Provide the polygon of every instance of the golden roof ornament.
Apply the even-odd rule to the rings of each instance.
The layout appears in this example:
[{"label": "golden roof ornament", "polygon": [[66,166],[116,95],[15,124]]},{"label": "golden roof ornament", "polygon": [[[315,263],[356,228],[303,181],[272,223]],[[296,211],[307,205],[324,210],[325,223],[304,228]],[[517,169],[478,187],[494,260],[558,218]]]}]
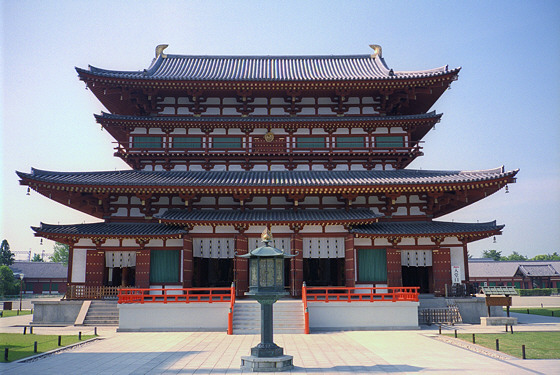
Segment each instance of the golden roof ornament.
[{"label": "golden roof ornament", "polygon": [[161,44],[157,46],[156,45],[155,52],[155,57],[157,58],[161,55],[162,58],[166,58],[168,56],[162,52],[168,47],[168,44]]},{"label": "golden roof ornament", "polygon": [[373,44],[368,46],[374,50],[374,52],[371,56],[371,58],[374,58],[378,56],[381,58],[382,56],[382,47],[379,45]]},{"label": "golden roof ornament", "polygon": [[261,240],[266,243],[272,241],[273,239],[273,237],[271,232],[268,228],[265,228],[261,235]]}]

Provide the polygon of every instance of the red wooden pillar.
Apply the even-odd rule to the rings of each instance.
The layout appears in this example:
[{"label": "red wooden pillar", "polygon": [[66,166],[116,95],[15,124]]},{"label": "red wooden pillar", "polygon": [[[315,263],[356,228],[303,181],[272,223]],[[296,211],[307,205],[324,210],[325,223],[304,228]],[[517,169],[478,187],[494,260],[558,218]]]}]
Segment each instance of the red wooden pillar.
[{"label": "red wooden pillar", "polygon": [[[244,292],[248,291],[248,260],[243,258],[235,257],[234,260],[234,278],[236,289],[236,296],[243,296]],[[235,236],[235,249],[238,255],[248,254],[248,244],[247,235],[240,234]]]},{"label": "red wooden pillar", "polygon": [[193,245],[192,238],[189,234],[183,235],[183,288],[191,288],[193,283],[194,264],[193,263]]},{"label": "red wooden pillar", "polygon": [[464,264],[465,282],[468,283],[469,283],[470,279],[468,263],[468,256],[467,243],[466,240],[463,244],[463,256]]},{"label": "red wooden pillar", "polygon": [[355,287],[355,277],[356,271],[355,273],[354,250],[354,235],[348,234],[345,239],[345,287]]},{"label": "red wooden pillar", "polygon": [[445,284],[451,284],[451,269],[450,248],[439,248],[433,252],[432,261],[433,259],[433,275],[434,291],[434,295],[439,296],[443,296],[445,293]]},{"label": "red wooden pillar", "polygon": [[387,267],[387,282],[388,286],[393,287],[402,287],[402,272],[401,253],[394,247],[390,247],[386,249]]},{"label": "red wooden pillar", "polygon": [[98,248],[91,250],[87,250],[86,257],[86,265],[85,286],[102,286],[105,266],[105,254],[103,250]]},{"label": "red wooden pillar", "polygon": [[72,281],[73,258],[74,247],[75,243],[70,243],[69,246],[68,264],[67,271],[67,281],[65,289],[66,290],[69,285],[73,284]]},{"label": "red wooden pillar", "polygon": [[292,234],[291,239],[291,254],[298,254],[291,259],[290,282],[290,292],[293,297],[301,297],[302,293],[303,275],[303,241],[301,235],[297,234]]},{"label": "red wooden pillar", "polygon": [[144,248],[144,243],[139,241],[140,249],[136,253],[136,277],[135,279],[136,283],[136,287],[141,288],[149,288],[150,284],[150,278],[149,280],[150,272],[150,250]]}]

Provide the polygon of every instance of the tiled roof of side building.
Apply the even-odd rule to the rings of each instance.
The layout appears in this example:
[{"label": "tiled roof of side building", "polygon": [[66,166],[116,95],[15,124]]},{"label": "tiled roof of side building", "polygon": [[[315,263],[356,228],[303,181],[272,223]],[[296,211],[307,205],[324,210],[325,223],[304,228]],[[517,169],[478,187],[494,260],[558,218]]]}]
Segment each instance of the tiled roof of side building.
[{"label": "tiled roof of side building", "polygon": [[56,278],[66,278],[67,276],[68,268],[61,263],[51,262],[31,262],[15,261],[10,267],[14,273],[21,274],[23,273],[25,278],[28,279],[43,278],[47,279]]},{"label": "tiled roof of side building", "polygon": [[554,268],[551,264],[541,265],[521,264],[518,270],[526,276],[541,277],[560,276],[559,272]]},{"label": "tiled roof of side building", "polygon": [[233,81],[332,81],[341,80],[345,81],[378,80],[395,80],[438,76],[450,73],[457,73],[461,68],[449,70],[447,66],[428,70],[408,71],[394,71],[389,68],[381,56],[373,57],[370,55],[326,56],[209,56],[167,55],[160,54],[152,63],[150,67],[141,71],[127,71],[107,70],[89,66],[89,70],[76,68],[79,74],[86,73],[101,77],[125,79],[146,80]]},{"label": "tiled roof of side building", "polygon": [[410,235],[414,236],[431,235],[444,235],[467,234],[496,232],[503,229],[504,225],[497,225],[495,221],[482,223],[463,223],[451,222],[429,221],[408,221],[404,222],[382,222],[353,227],[352,232],[361,235],[377,236],[381,237],[386,236],[405,236]]},{"label": "tiled roof of side building", "polygon": [[469,274],[471,278],[505,277],[512,278],[517,271],[520,265],[551,265],[555,270],[560,272],[560,261],[496,261],[489,259],[484,260],[477,258],[479,259],[469,260]]},{"label": "tiled roof of side building", "polygon": [[211,225],[221,223],[239,223],[252,224],[267,223],[271,224],[286,223],[307,223],[311,222],[336,224],[349,223],[359,223],[374,222],[381,216],[368,209],[354,209],[348,210],[328,209],[282,210],[195,210],[171,209],[160,215],[154,216],[163,222],[172,223],[198,223],[201,225]]},{"label": "tiled roof of side building", "polygon": [[102,222],[98,223],[61,225],[56,225],[41,223],[40,227],[31,227],[35,232],[42,235],[73,236],[80,237],[97,236],[122,237],[171,236],[181,235],[187,233],[183,229],[158,223],[109,223]]},{"label": "tiled roof of side building", "polygon": [[23,181],[30,181],[65,185],[134,187],[139,186],[196,187],[308,187],[385,186],[398,185],[402,186],[414,184],[421,185],[448,184],[490,181],[506,177],[514,177],[518,170],[506,172],[502,168],[476,171],[442,171],[424,170],[350,171],[141,171],[135,170],[92,172],[57,172],[32,169],[31,174],[16,172]]}]

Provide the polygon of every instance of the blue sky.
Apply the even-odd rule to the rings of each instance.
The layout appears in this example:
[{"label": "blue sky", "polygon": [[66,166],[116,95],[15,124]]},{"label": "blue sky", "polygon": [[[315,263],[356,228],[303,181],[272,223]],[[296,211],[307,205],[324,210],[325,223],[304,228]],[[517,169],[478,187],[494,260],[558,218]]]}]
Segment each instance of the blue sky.
[{"label": "blue sky", "polygon": [[52,251],[52,243],[48,241],[41,247],[29,227],[43,222],[56,224],[91,222],[95,219],[54,202],[34,192],[27,196],[25,187],[19,186],[15,170],[29,172],[31,167],[62,171],[84,171],[126,169],[126,164],[113,156],[113,139],[94,122],[93,115],[105,109],[78,79],[74,67],[87,68],[88,64],[108,69],[139,70],[149,67],[156,44],[169,43],[166,53],[183,54],[319,55],[370,54],[369,44],[381,44],[386,63],[396,70],[428,69],[445,65],[463,68],[458,79],[432,109],[444,114],[441,123],[425,137],[424,152],[409,168],[465,170],[487,169],[503,165],[509,170],[520,168],[518,182],[510,186],[508,195],[502,191],[441,219],[469,222],[496,220],[507,227],[494,244],[489,238],[470,244],[470,251],[476,257],[485,249],[497,249],[508,255],[513,251],[531,256],[560,250],[560,2],[554,1],[321,1],[19,1],[5,0],[1,3],[2,27],[0,74],[2,127],[1,146],[0,236],[10,242],[12,250]]}]

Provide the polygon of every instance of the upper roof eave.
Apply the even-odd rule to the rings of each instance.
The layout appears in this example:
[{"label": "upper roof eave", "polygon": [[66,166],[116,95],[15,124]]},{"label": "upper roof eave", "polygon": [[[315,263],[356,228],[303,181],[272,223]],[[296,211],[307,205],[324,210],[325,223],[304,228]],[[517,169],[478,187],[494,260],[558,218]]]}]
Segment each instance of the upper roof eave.
[{"label": "upper roof eave", "polygon": [[87,70],[75,67],[80,77],[89,76],[108,79],[154,81],[182,81],[205,82],[212,81],[235,82],[274,82],[353,81],[395,81],[435,77],[458,74],[461,68],[450,69],[446,66],[427,70],[409,71],[394,71],[388,67],[383,58],[379,56],[363,55],[331,56],[207,56],[159,55],[152,63],[149,68],[139,71],[123,71],[102,69],[90,65]]},{"label": "upper roof eave", "polygon": [[308,123],[313,122],[331,122],[336,123],[353,122],[384,122],[395,121],[434,120],[438,120],[444,115],[441,113],[437,114],[435,110],[431,112],[411,115],[387,116],[314,116],[307,117],[277,116],[250,116],[242,117],[236,116],[232,117],[204,116],[139,116],[113,114],[102,111],[101,115],[94,114],[94,118],[99,122],[104,120],[113,121],[148,122],[184,122],[182,121],[199,123],[216,122],[231,122],[242,123],[265,122],[286,122],[293,123],[304,122]]},{"label": "upper roof eave", "polygon": [[62,172],[46,171],[32,168],[31,173],[16,172],[21,179],[20,183],[28,186],[30,183],[59,186],[80,187],[88,189],[99,187],[113,187],[121,189],[142,189],[175,188],[180,190],[196,188],[215,189],[303,189],[320,187],[333,189],[354,187],[359,188],[422,186],[442,186],[484,183],[506,179],[510,182],[514,182],[514,177],[520,170],[505,172],[503,167],[478,171],[440,171],[418,170],[364,171],[238,171],[191,171],[139,171],[135,170],[90,172]]}]

